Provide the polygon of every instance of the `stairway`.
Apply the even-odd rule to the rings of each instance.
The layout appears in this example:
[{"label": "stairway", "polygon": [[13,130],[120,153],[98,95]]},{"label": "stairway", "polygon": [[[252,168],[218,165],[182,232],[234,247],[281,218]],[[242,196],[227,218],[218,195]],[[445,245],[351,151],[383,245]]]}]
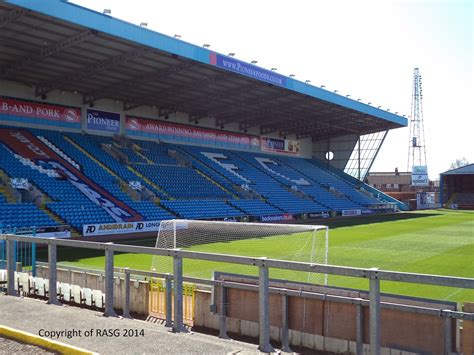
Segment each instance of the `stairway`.
[{"label": "stairway", "polygon": [[170,200],[174,200],[175,199],[168,194],[168,193],[155,183],[136,170],[132,167],[131,166],[127,166],[128,171],[129,170],[140,178],[148,184],[154,188],[165,196]]},{"label": "stairway", "polygon": [[198,169],[194,167],[193,166],[193,170],[200,175],[206,179],[211,183],[219,188],[225,192],[229,194],[235,199],[239,199],[239,197],[234,194],[223,186],[218,183],[210,177]]},{"label": "stairway", "polygon": [[0,184],[0,194],[2,194],[5,196],[7,203],[16,203],[17,201],[16,199],[11,193],[7,187],[7,183],[8,185],[10,181],[10,178],[4,171],[0,169],[0,182],[2,182],[2,184]]},{"label": "stairway", "polygon": [[[48,208],[45,206],[43,206],[39,208],[43,211],[53,219],[59,225],[69,225],[67,222],[60,217],[54,213]],[[83,235],[80,233],[75,229],[71,227],[70,226],[71,237],[75,238],[80,237]]]},{"label": "stairway", "polygon": [[141,147],[135,144],[133,144],[133,149],[135,153],[136,154],[146,161],[149,165],[156,165],[156,164],[142,153],[142,151]]}]

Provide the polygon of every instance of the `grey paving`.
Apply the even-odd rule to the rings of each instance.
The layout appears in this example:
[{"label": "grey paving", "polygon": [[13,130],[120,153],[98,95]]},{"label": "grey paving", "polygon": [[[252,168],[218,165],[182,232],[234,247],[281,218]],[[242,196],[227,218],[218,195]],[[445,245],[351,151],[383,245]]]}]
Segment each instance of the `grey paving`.
[{"label": "grey paving", "polygon": [[[145,321],[103,317],[101,313],[72,306],[52,306],[38,300],[0,295],[0,324],[43,336],[46,331],[64,332],[59,334],[53,339],[102,354],[227,354],[231,353],[246,354],[260,354],[256,345],[232,340],[222,340],[215,336],[197,333],[177,334],[172,333],[162,325],[149,323]],[[68,339],[66,331],[74,331]],[[87,334],[91,331],[91,335]]]},{"label": "grey paving", "polygon": [[29,354],[40,355],[57,354],[57,353],[46,350],[36,346],[20,343],[6,338],[0,337],[0,355],[6,355],[19,354],[24,355]]}]

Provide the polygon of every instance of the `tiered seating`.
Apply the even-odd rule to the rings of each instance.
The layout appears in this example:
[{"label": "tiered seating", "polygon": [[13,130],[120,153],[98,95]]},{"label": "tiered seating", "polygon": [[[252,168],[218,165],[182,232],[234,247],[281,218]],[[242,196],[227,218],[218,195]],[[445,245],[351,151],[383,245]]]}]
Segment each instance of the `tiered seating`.
[{"label": "tiered seating", "polygon": [[[210,219],[231,217],[275,215],[285,213],[297,214],[356,209],[382,203],[370,193],[359,190],[362,184],[345,178],[343,173],[335,173],[313,160],[249,152],[224,150],[220,149],[131,140],[126,144],[116,145],[128,158],[128,167],[102,149],[101,143],[113,144],[113,138],[74,133],[62,133],[46,130],[28,129],[80,169],[83,174],[135,211],[146,220],[159,220],[175,218],[175,214],[183,218]],[[0,143],[0,166],[11,177],[26,177],[53,200],[45,206],[78,230],[85,224],[114,222],[113,218],[91,201],[67,180],[59,177],[53,166],[47,162],[32,163],[16,157]],[[0,223],[21,226],[57,224],[44,211],[28,204],[9,205],[0,194]],[[163,208],[150,201],[135,201],[121,189],[121,182],[137,181],[160,197]],[[178,154],[170,154],[174,149]]]},{"label": "tiered seating", "polygon": [[[294,187],[299,191],[309,196],[322,205],[327,207],[332,210],[355,209],[360,208],[361,205],[351,200],[340,191],[330,191],[327,186],[323,187],[318,179],[312,178],[293,168],[286,161],[300,160],[307,161],[302,159],[288,158],[284,161],[276,157],[260,155],[247,156],[241,154],[248,162],[253,164],[267,174],[279,181],[283,184]],[[257,158],[271,161],[265,164],[266,168],[257,162]]]},{"label": "tiered seating", "polygon": [[219,200],[175,200],[173,201],[162,201],[163,205],[172,210],[184,218],[189,219],[207,219],[231,217],[239,217],[245,214],[234,208],[223,201]]},{"label": "tiered seating", "polygon": [[[167,211],[148,201],[139,202],[135,201],[127,194],[121,190],[116,178],[90,159],[84,154],[72,145],[60,137],[56,136],[50,136],[46,131],[45,136],[48,138],[63,151],[74,158],[81,166],[85,174],[116,197],[141,214],[145,220],[159,220],[173,218]],[[114,159],[100,148],[100,143],[103,143],[108,138],[68,133],[66,135],[80,145],[101,162],[127,182],[128,181],[138,180],[145,186],[151,190],[153,188]]]},{"label": "tiered seating", "polygon": [[231,200],[229,203],[234,206],[245,212],[245,214],[252,216],[277,215],[281,214],[283,210],[280,210],[260,200]]},{"label": "tiered seating", "polygon": [[182,166],[152,165],[141,165],[136,167],[138,171],[157,183],[161,186],[172,196],[178,198],[227,198],[231,197],[230,195],[199,174],[192,168]]},{"label": "tiered seating", "polygon": [[31,203],[27,203],[9,204],[4,201],[0,201],[0,230],[7,227],[15,228],[22,227],[31,227],[35,226],[37,227],[54,226],[58,224],[51,217]]},{"label": "tiered seating", "polygon": [[280,160],[300,171],[309,177],[317,181],[321,184],[334,187],[335,190],[342,193],[354,202],[360,205],[371,205],[381,203],[376,198],[363,193],[355,186],[342,178],[342,177],[334,174],[320,165],[320,163],[315,160],[297,159],[291,159],[287,157],[281,157]]},{"label": "tiered seating", "polygon": [[[286,212],[295,214],[309,212],[320,212],[329,210],[328,208],[317,203],[311,199],[298,196],[295,193],[288,191],[287,187],[282,187],[282,183],[274,179],[258,168],[252,165],[242,158],[241,155],[246,154],[252,157],[253,153],[234,152],[208,148],[192,147],[184,146],[181,148],[190,152],[195,157],[199,157],[199,159],[209,164],[217,171],[225,176],[236,185],[248,185],[250,189],[265,197],[269,202]],[[232,173],[221,165],[217,164],[201,153],[204,152],[219,153],[225,156],[221,163],[228,164],[233,164],[237,169]]]}]

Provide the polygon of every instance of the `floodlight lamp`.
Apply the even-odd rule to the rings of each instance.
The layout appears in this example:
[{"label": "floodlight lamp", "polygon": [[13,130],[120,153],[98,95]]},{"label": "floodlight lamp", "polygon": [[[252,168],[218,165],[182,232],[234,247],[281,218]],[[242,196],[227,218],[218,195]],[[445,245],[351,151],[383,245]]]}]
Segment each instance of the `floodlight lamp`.
[{"label": "floodlight lamp", "polygon": [[273,68],[275,67],[271,68],[271,71],[277,71],[277,68]]},{"label": "floodlight lamp", "polygon": [[359,98],[356,100],[360,102],[362,100]]},{"label": "floodlight lamp", "polygon": [[210,44],[206,44],[208,43],[204,44],[203,45],[204,48],[209,48],[210,46]]},{"label": "floodlight lamp", "polygon": [[306,80],[305,83],[309,84],[310,82],[311,84],[311,80]]},{"label": "floodlight lamp", "polygon": [[235,53],[233,52],[231,52],[227,55],[230,57],[234,57],[235,55]]},{"label": "floodlight lamp", "polygon": [[370,105],[373,103],[369,102],[366,104]]},{"label": "floodlight lamp", "polygon": [[253,60],[252,59],[251,64],[255,64],[254,65],[259,62],[257,60]]},{"label": "floodlight lamp", "polygon": [[348,98],[352,95],[349,94],[347,94],[346,97]]},{"label": "floodlight lamp", "polygon": [[291,78],[295,77],[295,74],[290,74],[289,77]]},{"label": "floodlight lamp", "polygon": [[338,92],[337,88],[335,91],[334,89],[334,93],[338,93]]},{"label": "floodlight lamp", "polygon": [[149,24],[145,22],[141,22],[140,25],[140,27],[147,27],[148,25]]},{"label": "floodlight lamp", "polygon": [[103,14],[107,14],[110,15],[111,13],[111,9],[104,9],[103,12]]},{"label": "floodlight lamp", "polygon": [[179,38],[177,39],[181,38],[181,35],[180,34],[176,34],[175,33],[174,38]]},{"label": "floodlight lamp", "polygon": [[319,86],[322,88],[323,88],[327,87],[324,85]]}]

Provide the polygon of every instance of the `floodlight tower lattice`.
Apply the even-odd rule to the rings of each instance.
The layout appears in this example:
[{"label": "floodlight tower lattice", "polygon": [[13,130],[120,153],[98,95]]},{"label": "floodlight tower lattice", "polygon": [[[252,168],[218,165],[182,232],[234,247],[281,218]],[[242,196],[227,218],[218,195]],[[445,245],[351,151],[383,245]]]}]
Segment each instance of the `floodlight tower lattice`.
[{"label": "floodlight tower lattice", "polygon": [[411,116],[409,124],[410,131],[409,138],[409,143],[408,160],[407,171],[411,171],[413,166],[427,166],[425,140],[422,103],[423,96],[422,85],[422,77],[419,68],[414,68],[413,75],[413,87],[411,109]]}]

